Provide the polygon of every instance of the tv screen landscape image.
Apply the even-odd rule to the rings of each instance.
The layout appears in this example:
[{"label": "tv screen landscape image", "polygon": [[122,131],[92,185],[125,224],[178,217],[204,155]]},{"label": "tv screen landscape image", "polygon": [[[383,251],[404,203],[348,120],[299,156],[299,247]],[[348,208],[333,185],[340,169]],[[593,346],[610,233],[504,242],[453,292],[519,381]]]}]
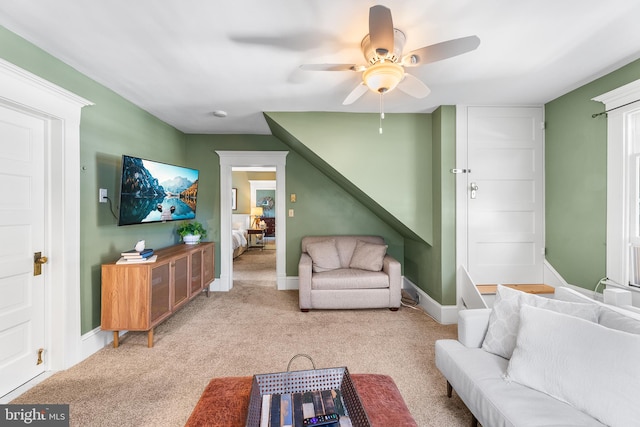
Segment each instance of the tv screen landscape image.
[{"label": "tv screen landscape image", "polygon": [[124,225],[194,219],[196,210],[199,170],[123,155],[122,160],[120,203],[118,225]]}]

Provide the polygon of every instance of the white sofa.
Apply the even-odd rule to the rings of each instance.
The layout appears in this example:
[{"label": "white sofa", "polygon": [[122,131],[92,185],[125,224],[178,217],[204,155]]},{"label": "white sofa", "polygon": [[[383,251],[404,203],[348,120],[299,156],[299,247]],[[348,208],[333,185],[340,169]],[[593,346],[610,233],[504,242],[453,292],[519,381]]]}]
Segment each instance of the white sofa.
[{"label": "white sofa", "polygon": [[325,236],[305,236],[301,242],[301,255],[298,268],[299,282],[299,306],[301,311],[306,312],[312,309],[343,309],[388,308],[394,311],[400,307],[401,297],[401,264],[386,252],[387,246],[382,237],[365,235],[329,235]]},{"label": "white sofa", "polygon": [[[556,288],[555,301],[523,293],[515,299],[520,305],[512,304],[510,309],[519,308],[517,318],[503,318],[506,322],[500,324],[500,306],[489,309],[464,310],[459,313],[458,340],[437,340],[435,349],[436,365],[447,380],[447,392],[450,398],[453,388],[473,414],[474,422],[486,427],[513,426],[567,426],[640,425],[640,367],[640,353],[632,353],[640,350],[640,316],[624,310],[598,303],[568,288]],[[583,311],[576,317],[565,314],[576,307]],[[595,307],[595,319],[583,320],[591,316],[586,305]],[[495,354],[487,350],[499,353],[506,352],[510,358]],[[517,322],[515,337],[509,335]],[[510,340],[515,347],[508,349]],[[572,304],[558,308],[558,304]]]}]

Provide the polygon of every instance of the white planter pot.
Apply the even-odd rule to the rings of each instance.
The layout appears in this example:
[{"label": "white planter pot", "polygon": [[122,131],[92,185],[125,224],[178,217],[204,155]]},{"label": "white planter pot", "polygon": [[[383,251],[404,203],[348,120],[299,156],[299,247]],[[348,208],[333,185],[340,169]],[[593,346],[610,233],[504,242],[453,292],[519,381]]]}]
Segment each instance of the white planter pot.
[{"label": "white planter pot", "polygon": [[200,240],[201,236],[202,235],[185,235],[183,238],[184,243],[187,244],[198,244]]}]

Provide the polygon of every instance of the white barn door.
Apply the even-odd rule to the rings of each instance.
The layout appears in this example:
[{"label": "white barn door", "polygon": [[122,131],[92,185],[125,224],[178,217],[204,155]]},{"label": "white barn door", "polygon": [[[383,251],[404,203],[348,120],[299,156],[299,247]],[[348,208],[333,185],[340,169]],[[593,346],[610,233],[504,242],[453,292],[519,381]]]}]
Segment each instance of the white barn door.
[{"label": "white barn door", "polygon": [[463,218],[466,228],[460,237],[467,242],[460,242],[466,249],[464,256],[468,272],[475,284],[520,283],[542,283],[544,266],[544,231],[543,112],[542,107],[466,107],[461,119],[465,122],[458,125],[458,132],[465,132],[458,137],[466,141],[466,158],[457,158],[465,163],[459,166],[467,171],[458,175],[458,209],[463,209],[465,214]]}]

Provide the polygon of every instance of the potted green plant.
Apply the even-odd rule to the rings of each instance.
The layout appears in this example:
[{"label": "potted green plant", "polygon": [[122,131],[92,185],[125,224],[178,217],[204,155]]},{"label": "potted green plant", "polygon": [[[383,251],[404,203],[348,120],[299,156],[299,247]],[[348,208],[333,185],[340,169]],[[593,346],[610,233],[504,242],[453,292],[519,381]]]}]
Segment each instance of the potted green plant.
[{"label": "potted green plant", "polygon": [[205,237],[207,233],[206,229],[204,228],[202,224],[196,221],[190,222],[184,222],[178,227],[176,231],[184,242],[186,244],[195,244],[199,243],[200,239]]}]

